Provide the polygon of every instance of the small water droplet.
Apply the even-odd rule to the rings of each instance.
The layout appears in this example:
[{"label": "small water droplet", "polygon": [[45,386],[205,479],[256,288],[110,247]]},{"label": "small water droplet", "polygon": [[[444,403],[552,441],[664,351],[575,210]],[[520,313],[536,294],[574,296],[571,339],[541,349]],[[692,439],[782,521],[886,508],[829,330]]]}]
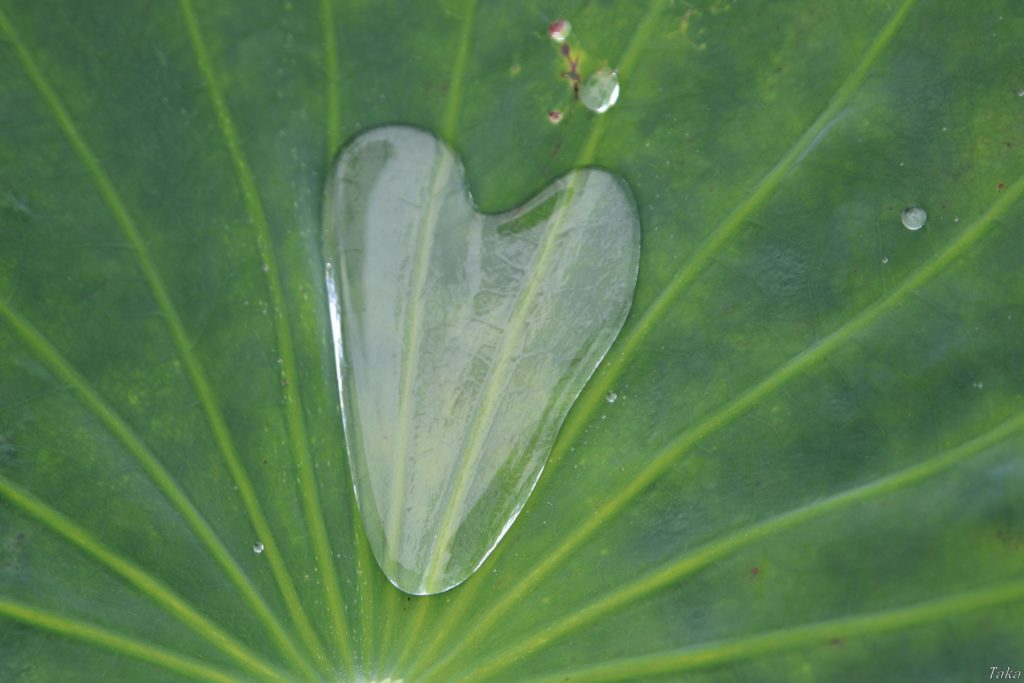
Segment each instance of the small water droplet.
[{"label": "small water droplet", "polygon": [[613,391],[609,391],[605,396],[605,400],[609,403],[614,403],[618,398],[617,394]]},{"label": "small water droplet", "polygon": [[264,544],[260,542],[258,542],[253,545],[253,552],[256,554],[261,554],[264,550]]},{"label": "small water droplet", "polygon": [[564,19],[557,19],[549,24],[548,33],[551,39],[559,43],[564,42],[571,32],[572,28],[570,22]]},{"label": "small water droplet", "polygon": [[613,70],[605,67],[594,73],[580,89],[579,96],[583,104],[589,109],[597,113],[602,113],[613,107],[619,98],[620,88],[617,73]]},{"label": "small water droplet", "polygon": [[881,260],[882,264],[886,264],[889,262],[889,258],[887,256],[883,256]]},{"label": "small water droplet", "polygon": [[923,227],[927,219],[927,214],[924,209],[917,207],[909,207],[903,211],[901,218],[903,225],[908,229],[914,231],[918,230]]},{"label": "small water droplet", "polygon": [[1017,90],[1016,95],[1019,97],[1024,97],[1024,88]]},{"label": "small water droplet", "polygon": [[552,110],[548,112],[548,120],[553,124],[557,124],[561,122],[564,117],[563,111],[556,110]]},{"label": "small water droplet", "polygon": [[979,381],[977,381],[973,383],[973,387],[977,389],[982,389],[984,386],[983,382]]},{"label": "small water droplet", "polygon": [[954,224],[955,223],[959,222],[959,217],[954,217],[953,220]]}]

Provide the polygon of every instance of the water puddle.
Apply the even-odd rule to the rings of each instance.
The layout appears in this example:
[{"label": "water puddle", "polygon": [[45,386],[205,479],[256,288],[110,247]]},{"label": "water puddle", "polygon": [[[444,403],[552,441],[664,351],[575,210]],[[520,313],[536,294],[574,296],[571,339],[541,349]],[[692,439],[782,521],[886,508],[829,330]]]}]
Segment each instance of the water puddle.
[{"label": "water puddle", "polygon": [[631,303],[636,280],[640,243],[639,219],[633,197],[622,179],[600,169],[577,170],[559,179],[518,208],[499,215],[482,215],[471,202],[460,161],[441,141],[420,130],[395,126],[375,129],[357,138],[342,154],[327,187],[324,238],[327,281],[346,441],[360,511],[375,557],[391,582],[410,594],[431,594],[448,590],[468,578],[490,554],[522,509],[542,470],[565,415],[620,330]]}]

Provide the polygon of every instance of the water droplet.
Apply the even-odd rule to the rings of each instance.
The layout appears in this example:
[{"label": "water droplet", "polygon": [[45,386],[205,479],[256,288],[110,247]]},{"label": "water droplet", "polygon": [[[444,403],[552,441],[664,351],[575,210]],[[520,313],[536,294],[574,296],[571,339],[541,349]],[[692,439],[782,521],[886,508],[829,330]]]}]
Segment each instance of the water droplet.
[{"label": "water droplet", "polygon": [[960,219],[958,218],[960,217],[954,217],[953,220],[954,223],[958,223]]},{"label": "water droplet", "polygon": [[886,264],[889,262],[889,258],[887,256],[883,256],[881,260],[882,264]]},{"label": "water droplet", "polygon": [[588,79],[580,89],[579,96],[583,104],[589,109],[597,113],[602,113],[608,110],[618,101],[620,89],[617,73],[613,70],[606,67],[599,70]]},{"label": "water droplet", "polygon": [[605,396],[605,400],[609,403],[614,403],[618,398],[617,394],[613,391],[609,391]]},{"label": "water droplet", "polygon": [[917,207],[909,207],[903,211],[901,218],[903,225],[908,229],[914,231],[918,230],[923,227],[927,219],[927,214],[924,209]]},{"label": "water droplet", "polygon": [[552,110],[548,112],[548,118],[551,123],[556,125],[562,121],[564,117],[563,111],[556,110]]},{"label": "water droplet", "polygon": [[549,24],[548,33],[551,39],[559,43],[564,42],[571,32],[572,28],[570,22],[564,19],[557,19]]},{"label": "water droplet", "polygon": [[977,381],[973,383],[973,387],[977,389],[982,389],[984,386],[983,382],[979,381]]},{"label": "water droplet", "polygon": [[264,544],[260,542],[258,542],[253,545],[253,552],[256,554],[261,554],[264,550]]},{"label": "water droplet", "polygon": [[[353,140],[341,155],[327,187],[323,235],[329,309],[350,466],[369,546],[390,582],[407,593],[432,594],[448,590],[473,574],[509,530],[530,494],[569,408],[620,330],[633,298],[640,247],[638,209],[625,183],[608,172],[590,168],[569,172],[517,208],[502,214],[481,214],[471,201],[461,160],[441,141],[420,130],[391,126],[373,129]],[[374,314],[382,310],[398,312],[394,317]],[[418,202],[402,202],[403,197],[424,198]]]}]

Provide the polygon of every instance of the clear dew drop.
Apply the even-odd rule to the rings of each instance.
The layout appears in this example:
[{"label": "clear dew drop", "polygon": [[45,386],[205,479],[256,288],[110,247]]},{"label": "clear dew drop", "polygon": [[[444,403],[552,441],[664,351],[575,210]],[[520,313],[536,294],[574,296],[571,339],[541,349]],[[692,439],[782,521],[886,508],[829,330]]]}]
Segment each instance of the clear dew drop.
[{"label": "clear dew drop", "polygon": [[886,256],[883,256],[881,260],[882,264],[888,264],[889,260],[890,259]]},{"label": "clear dew drop", "polygon": [[557,19],[549,24],[548,33],[551,39],[558,43],[564,42],[570,34],[572,29],[571,24],[567,19]]},{"label": "clear dew drop", "polygon": [[609,391],[605,396],[605,400],[609,403],[613,403],[617,400],[618,396],[614,391]]},{"label": "clear dew drop", "polygon": [[256,542],[253,546],[253,552],[256,554],[261,554],[264,550],[264,544],[260,542]]},{"label": "clear dew drop", "polygon": [[620,89],[617,72],[606,67],[600,69],[587,79],[580,89],[579,96],[584,106],[597,113],[603,113],[615,105],[619,97]]},{"label": "clear dew drop", "polygon": [[925,210],[919,207],[909,207],[903,211],[901,218],[902,224],[908,229],[914,231],[921,229],[925,225],[927,218],[927,214]]}]

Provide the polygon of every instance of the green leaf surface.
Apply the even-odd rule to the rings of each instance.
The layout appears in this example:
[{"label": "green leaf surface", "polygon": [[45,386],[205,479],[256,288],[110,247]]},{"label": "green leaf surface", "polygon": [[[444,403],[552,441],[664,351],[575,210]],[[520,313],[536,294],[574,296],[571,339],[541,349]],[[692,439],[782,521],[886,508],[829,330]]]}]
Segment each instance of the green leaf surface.
[{"label": "green leaf surface", "polygon": [[[1024,332],[1022,75],[1019,51],[1024,9],[1014,2],[594,2],[357,1],[0,2],[0,681],[658,681],[975,680],[995,666],[1023,669],[1024,609]],[[321,246],[322,188],[343,142],[370,128],[396,122],[440,135],[463,159],[475,203],[488,214],[510,210],[571,169],[597,165],[624,177],[637,197],[642,242],[636,295],[623,331],[569,413],[533,495],[497,549],[467,582],[442,596],[411,597],[393,588],[374,560],[353,495],[340,417]],[[608,66],[622,83],[617,105],[598,116],[574,101],[573,82]],[[568,59],[545,31],[558,16],[572,21]],[[900,215],[914,205],[928,212],[922,230],[904,229]]]}]

